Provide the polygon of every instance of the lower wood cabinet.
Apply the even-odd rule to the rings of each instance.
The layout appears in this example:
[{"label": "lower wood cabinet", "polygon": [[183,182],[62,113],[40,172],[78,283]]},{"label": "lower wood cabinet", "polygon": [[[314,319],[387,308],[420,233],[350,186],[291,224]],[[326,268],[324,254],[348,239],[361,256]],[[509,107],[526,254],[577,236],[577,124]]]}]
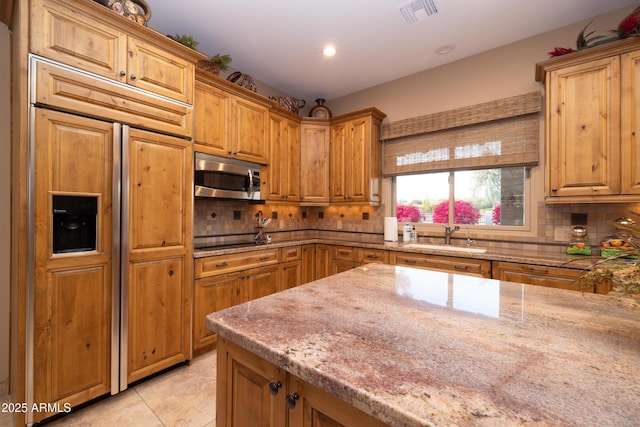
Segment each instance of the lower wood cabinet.
[{"label": "lower wood cabinet", "polygon": [[581,290],[576,280],[582,273],[582,270],[576,269],[525,264],[495,261],[493,264],[493,271],[492,278],[495,279],[521,283],[537,285],[577,291]]},{"label": "lower wood cabinet", "polygon": [[491,261],[477,259],[424,254],[404,252],[392,252],[390,259],[390,264],[427,269],[452,273],[469,275],[487,278],[491,278]]},{"label": "lower wood cabinet", "polygon": [[301,278],[301,284],[307,283],[311,282],[315,280],[316,268],[316,244],[308,244],[302,246],[302,250],[301,261],[302,265]]},{"label": "lower wood cabinet", "polygon": [[315,280],[317,280],[328,276],[332,274],[331,268],[332,260],[332,251],[333,246],[325,244],[315,244]]},{"label": "lower wood cabinet", "polygon": [[265,427],[296,426],[305,427],[336,426],[351,427],[362,426],[379,427],[387,425],[343,401],[264,360],[258,356],[224,339],[220,339],[217,351],[217,368],[216,413],[218,427],[248,427],[261,426]]}]

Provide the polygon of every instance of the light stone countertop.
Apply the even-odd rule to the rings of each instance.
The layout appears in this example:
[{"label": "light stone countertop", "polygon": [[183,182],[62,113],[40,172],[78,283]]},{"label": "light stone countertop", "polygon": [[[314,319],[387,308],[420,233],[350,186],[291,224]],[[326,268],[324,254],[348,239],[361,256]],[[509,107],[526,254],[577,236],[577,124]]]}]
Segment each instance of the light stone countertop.
[{"label": "light stone countertop", "polygon": [[207,324],[210,329],[272,363],[393,426],[637,426],[640,419],[640,307],[637,300],[594,294],[589,294],[382,264],[371,264],[208,315]]}]

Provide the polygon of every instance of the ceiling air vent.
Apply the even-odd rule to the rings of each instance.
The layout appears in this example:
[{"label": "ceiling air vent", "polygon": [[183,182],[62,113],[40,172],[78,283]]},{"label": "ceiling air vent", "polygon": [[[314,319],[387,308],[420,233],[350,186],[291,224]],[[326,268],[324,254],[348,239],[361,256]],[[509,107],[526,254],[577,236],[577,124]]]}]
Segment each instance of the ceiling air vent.
[{"label": "ceiling air vent", "polygon": [[426,17],[436,14],[438,11],[436,6],[433,0],[414,0],[407,3],[399,9],[401,13],[407,22],[407,23],[412,24],[419,21],[426,19]]}]

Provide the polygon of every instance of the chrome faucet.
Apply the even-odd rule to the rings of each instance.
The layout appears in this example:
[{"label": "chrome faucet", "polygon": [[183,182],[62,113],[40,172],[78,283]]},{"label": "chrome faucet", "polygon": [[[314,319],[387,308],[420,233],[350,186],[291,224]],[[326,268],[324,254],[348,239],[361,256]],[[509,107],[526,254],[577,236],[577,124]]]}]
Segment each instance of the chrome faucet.
[{"label": "chrome faucet", "polygon": [[451,241],[451,235],[455,232],[459,230],[461,228],[458,226],[456,226],[452,229],[450,226],[446,225],[445,227],[444,225],[445,231],[445,237],[444,235],[446,245],[450,245]]}]

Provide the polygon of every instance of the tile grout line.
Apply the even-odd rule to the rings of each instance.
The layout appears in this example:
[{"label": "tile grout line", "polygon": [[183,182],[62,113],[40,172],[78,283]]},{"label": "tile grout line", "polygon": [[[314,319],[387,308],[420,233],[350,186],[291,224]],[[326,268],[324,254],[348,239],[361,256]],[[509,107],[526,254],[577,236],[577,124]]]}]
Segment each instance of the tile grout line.
[{"label": "tile grout line", "polygon": [[163,427],[167,427],[166,425],[156,412],[149,404],[139,392],[137,388],[137,386],[133,387],[133,389],[138,396],[144,403],[147,407],[153,414],[159,422]]}]

